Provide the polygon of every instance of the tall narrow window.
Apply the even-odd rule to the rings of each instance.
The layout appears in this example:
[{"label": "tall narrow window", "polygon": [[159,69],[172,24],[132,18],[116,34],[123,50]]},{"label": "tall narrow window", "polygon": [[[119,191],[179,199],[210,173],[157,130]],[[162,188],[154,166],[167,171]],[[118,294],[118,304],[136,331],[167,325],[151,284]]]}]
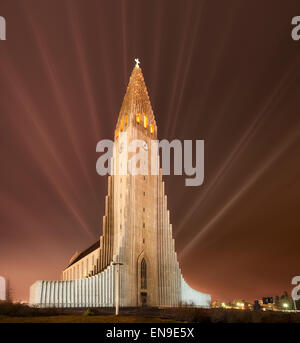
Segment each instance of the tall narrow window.
[{"label": "tall narrow window", "polygon": [[123,119],[121,119],[120,122],[120,130],[123,131]]},{"label": "tall narrow window", "polygon": [[115,130],[115,134],[116,140],[118,138],[119,134],[119,133],[118,129]]},{"label": "tall narrow window", "polygon": [[136,121],[139,125],[140,123],[140,114],[141,113],[137,112],[136,117]]},{"label": "tall narrow window", "polygon": [[128,123],[128,114],[125,114],[125,127],[127,127]]},{"label": "tall narrow window", "polygon": [[144,113],[144,128],[147,128],[148,120],[146,115]]},{"label": "tall narrow window", "polygon": [[153,124],[150,124],[150,129],[152,135],[154,132],[154,128]]},{"label": "tall narrow window", "polygon": [[147,287],[147,277],[146,262],[144,258],[143,258],[141,262],[141,289],[146,289]]}]

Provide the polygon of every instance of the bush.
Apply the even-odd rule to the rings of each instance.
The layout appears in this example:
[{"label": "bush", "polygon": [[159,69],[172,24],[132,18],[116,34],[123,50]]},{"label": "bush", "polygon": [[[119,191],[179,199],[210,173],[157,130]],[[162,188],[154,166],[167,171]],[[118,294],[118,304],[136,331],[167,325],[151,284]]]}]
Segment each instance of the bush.
[{"label": "bush", "polygon": [[99,315],[101,314],[101,310],[97,308],[89,308],[82,314],[85,316],[92,316]]}]

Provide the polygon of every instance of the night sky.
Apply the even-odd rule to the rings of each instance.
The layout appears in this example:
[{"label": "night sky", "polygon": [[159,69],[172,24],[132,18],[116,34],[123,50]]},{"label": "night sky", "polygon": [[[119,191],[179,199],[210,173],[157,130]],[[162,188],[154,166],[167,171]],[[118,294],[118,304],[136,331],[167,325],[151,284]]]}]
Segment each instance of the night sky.
[{"label": "night sky", "polygon": [[291,277],[300,274],[300,158],[300,42],[291,39],[291,18],[300,14],[299,1],[250,0],[126,1],[0,0],[0,15],[7,19],[7,40],[0,43],[0,274],[8,277],[14,300],[28,300],[30,285],[37,280],[57,279],[75,251],[84,249],[99,239],[104,208],[104,198],[107,193],[107,178],[96,174],[96,143],[102,139],[112,139],[118,115],[135,58],[139,58],[156,119],[159,139],[205,139],[205,181],[201,187],[185,187],[185,176],[164,177],[178,257],[185,279],[196,289],[212,294],[213,299],[223,300],[240,299],[251,300],[292,290]]}]

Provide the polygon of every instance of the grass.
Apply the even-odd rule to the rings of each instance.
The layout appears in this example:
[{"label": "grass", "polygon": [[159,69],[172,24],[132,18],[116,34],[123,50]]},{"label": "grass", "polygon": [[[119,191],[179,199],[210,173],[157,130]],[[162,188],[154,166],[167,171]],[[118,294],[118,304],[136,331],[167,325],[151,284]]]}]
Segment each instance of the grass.
[{"label": "grass", "polygon": [[0,302],[0,323],[102,323],[164,323],[179,322],[202,323],[300,323],[300,313],[285,312],[257,311],[213,308],[215,309],[203,309],[190,307],[166,308],[161,309],[148,307],[142,308],[120,308],[120,316],[115,316],[113,308],[66,309],[52,308],[34,308],[20,304],[15,304],[8,302]]}]

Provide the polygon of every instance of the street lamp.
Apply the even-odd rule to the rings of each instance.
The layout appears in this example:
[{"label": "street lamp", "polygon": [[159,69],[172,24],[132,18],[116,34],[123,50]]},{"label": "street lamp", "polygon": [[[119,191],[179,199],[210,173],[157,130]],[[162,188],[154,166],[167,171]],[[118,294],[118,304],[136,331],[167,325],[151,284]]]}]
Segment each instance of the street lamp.
[{"label": "street lamp", "polygon": [[283,303],[283,307],[286,308],[290,307],[289,306],[288,303]]},{"label": "street lamp", "polygon": [[115,300],[116,308],[115,315],[119,315],[120,296],[120,265],[123,265],[123,263],[119,262],[113,262],[112,264],[117,266],[116,269],[116,278],[115,295]]}]

